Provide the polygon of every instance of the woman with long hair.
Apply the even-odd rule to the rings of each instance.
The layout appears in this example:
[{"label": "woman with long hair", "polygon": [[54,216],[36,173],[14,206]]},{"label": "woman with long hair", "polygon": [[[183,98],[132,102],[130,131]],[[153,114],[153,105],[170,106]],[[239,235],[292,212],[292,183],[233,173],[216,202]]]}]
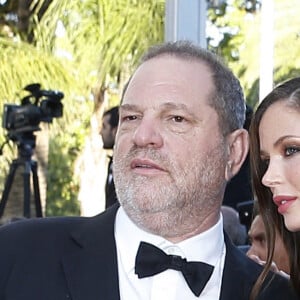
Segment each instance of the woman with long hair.
[{"label": "woman with long hair", "polygon": [[291,283],[300,299],[300,77],[289,80],[279,85],[268,94],[259,105],[254,114],[250,128],[250,152],[251,168],[254,192],[266,228],[268,248],[268,254],[266,263],[263,271],[253,290],[252,299],[256,296],[260,287],[272,265],[276,234],[276,229],[280,232],[289,253],[290,275]]}]

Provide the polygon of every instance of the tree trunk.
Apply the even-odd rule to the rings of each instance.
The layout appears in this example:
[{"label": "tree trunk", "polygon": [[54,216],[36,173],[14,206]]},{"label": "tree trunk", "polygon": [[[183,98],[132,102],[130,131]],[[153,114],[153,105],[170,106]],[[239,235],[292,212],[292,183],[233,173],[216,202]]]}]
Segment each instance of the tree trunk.
[{"label": "tree trunk", "polygon": [[103,108],[105,89],[101,88],[95,94],[95,107],[93,116],[91,118],[91,133],[86,140],[84,150],[77,161],[76,166],[77,171],[76,174],[80,179],[80,187],[78,199],[79,199],[81,206],[81,216],[92,216],[104,210],[105,208],[105,185],[107,173],[107,159],[105,150],[103,148],[103,144],[100,132],[102,122]]},{"label": "tree trunk", "polygon": [[23,34],[27,34],[29,26],[30,11],[30,7],[32,0],[18,0],[18,11],[17,9],[18,22],[17,26],[19,31]]}]

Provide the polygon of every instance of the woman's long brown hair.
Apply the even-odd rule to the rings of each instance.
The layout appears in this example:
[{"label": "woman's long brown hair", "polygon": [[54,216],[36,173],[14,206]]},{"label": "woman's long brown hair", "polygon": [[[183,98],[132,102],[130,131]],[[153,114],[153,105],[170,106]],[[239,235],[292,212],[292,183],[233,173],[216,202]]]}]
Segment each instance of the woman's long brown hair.
[{"label": "woman's long brown hair", "polygon": [[282,237],[289,255],[290,271],[290,275],[291,283],[300,298],[300,255],[299,251],[300,243],[300,232],[292,233],[286,229],[283,218],[278,212],[272,198],[272,194],[269,188],[262,184],[262,179],[267,169],[267,167],[261,159],[260,154],[259,128],[262,117],[268,108],[274,103],[279,101],[286,102],[288,106],[300,112],[300,76],[287,81],[277,87],[265,97],[258,107],[253,116],[250,127],[250,158],[252,182],[255,198],[258,203],[260,213],[265,224],[268,249],[268,254],[266,263],[262,272],[252,290],[250,300],[255,300],[260,291],[272,264],[275,244],[276,228],[277,228]]}]

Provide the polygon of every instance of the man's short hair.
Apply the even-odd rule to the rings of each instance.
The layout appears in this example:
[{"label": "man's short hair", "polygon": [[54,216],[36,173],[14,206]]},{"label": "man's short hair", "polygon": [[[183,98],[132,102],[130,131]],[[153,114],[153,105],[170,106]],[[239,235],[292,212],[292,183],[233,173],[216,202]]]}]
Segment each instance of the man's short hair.
[{"label": "man's short hair", "polygon": [[[217,112],[219,119],[219,127],[224,136],[233,131],[239,128],[242,128],[245,121],[245,115],[246,105],[242,88],[238,79],[232,72],[223,62],[220,57],[210,51],[188,41],[177,41],[175,42],[168,42],[151,47],[147,53],[141,58],[140,65],[156,57],[169,56],[173,56],[180,59],[188,61],[196,61],[205,63],[211,71],[214,88],[214,92],[210,96],[207,103]],[[123,92],[122,99],[130,82],[131,77],[124,88]]]},{"label": "man's short hair", "polygon": [[110,115],[109,123],[112,128],[114,128],[118,126],[119,118],[119,106],[116,106],[106,111],[105,112],[103,115],[104,116]]}]

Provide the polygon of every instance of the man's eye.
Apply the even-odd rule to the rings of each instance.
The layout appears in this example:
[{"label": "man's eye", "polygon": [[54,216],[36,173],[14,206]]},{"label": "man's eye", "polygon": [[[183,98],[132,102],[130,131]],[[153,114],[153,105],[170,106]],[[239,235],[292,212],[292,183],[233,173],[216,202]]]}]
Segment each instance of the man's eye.
[{"label": "man's eye", "polygon": [[174,116],[173,115],[172,120],[174,120],[174,121],[179,123],[184,121],[185,120],[184,117],[180,116]]},{"label": "man's eye", "polygon": [[123,120],[126,121],[132,121],[137,119],[137,116],[133,115],[131,115],[123,117]]},{"label": "man's eye", "polygon": [[298,147],[286,147],[285,150],[285,154],[286,156],[290,156],[294,154],[299,152],[300,150],[300,148]]}]

